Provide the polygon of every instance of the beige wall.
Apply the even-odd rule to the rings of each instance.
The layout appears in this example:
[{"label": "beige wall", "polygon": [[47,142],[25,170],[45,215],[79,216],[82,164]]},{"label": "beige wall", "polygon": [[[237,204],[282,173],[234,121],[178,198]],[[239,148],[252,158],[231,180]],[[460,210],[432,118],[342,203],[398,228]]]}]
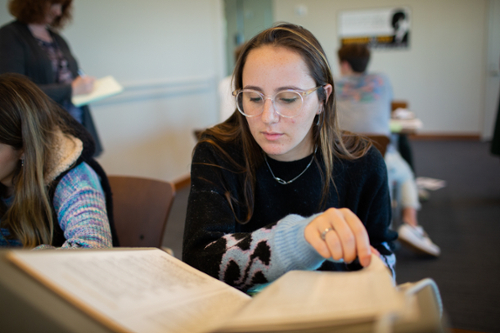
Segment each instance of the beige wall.
[{"label": "beige wall", "polygon": [[[392,82],[395,98],[408,100],[411,108],[422,120],[425,126],[422,132],[481,134],[483,130],[483,120],[485,111],[486,53],[488,10],[488,0],[375,0],[275,0],[275,20],[280,21],[288,21],[303,25],[316,35],[324,47],[335,74],[339,75],[336,54],[339,44],[337,33],[337,20],[339,13],[344,10],[383,8],[398,6],[409,6],[412,14],[411,33],[411,45],[409,50],[374,50],[369,70],[387,73]],[[301,17],[295,15],[294,8],[300,4],[308,7],[308,15]]]},{"label": "beige wall", "polygon": [[[224,72],[222,3],[218,0],[190,0],[186,1],[168,0],[74,0],[74,18],[72,23],[62,31],[62,35],[67,39],[82,68],[87,74],[99,77],[112,75],[126,88],[123,94],[91,105],[93,116],[104,144],[105,152],[99,159],[108,174],[124,174],[172,180],[189,172],[192,149],[195,143],[193,129],[205,127],[216,122],[218,115],[217,105],[216,84]],[[0,0],[0,26],[12,19],[6,9],[7,0]]]},{"label": "beige wall", "polygon": [[[218,108],[216,83],[224,74],[224,20],[221,0],[74,0],[75,8],[73,23],[62,32],[69,42],[82,67],[88,74],[98,76],[113,75],[126,87],[123,94],[92,105],[92,111],[106,150],[99,160],[109,174],[127,174],[171,180],[188,173],[192,149],[195,143],[191,130],[205,127],[217,121]],[[325,49],[335,73],[339,74],[334,51],[338,48],[337,18],[340,11],[381,7],[410,6],[412,13],[411,49],[407,50],[374,52],[371,69],[387,73],[392,81],[396,98],[409,100],[410,107],[425,122],[424,132],[482,134],[491,125],[498,88],[498,78],[487,79],[487,59],[498,59],[499,44],[488,43],[488,24],[491,17],[499,19],[499,0],[273,0],[275,21],[289,21],[303,25],[316,35]],[[6,9],[7,0],[0,0],[0,25],[12,20]],[[305,5],[309,13],[303,17],[296,16],[294,10],[297,5]],[[492,97],[487,99],[486,89]]]}]

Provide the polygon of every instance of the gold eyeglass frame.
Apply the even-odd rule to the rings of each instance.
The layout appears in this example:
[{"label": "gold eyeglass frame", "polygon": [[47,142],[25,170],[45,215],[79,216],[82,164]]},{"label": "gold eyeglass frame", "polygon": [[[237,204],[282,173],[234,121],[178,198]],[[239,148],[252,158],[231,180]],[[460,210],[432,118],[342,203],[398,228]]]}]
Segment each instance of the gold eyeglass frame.
[{"label": "gold eyeglass frame", "polygon": [[[265,100],[269,99],[273,102],[273,107],[277,114],[283,117],[288,118],[293,118],[299,115],[304,103],[304,98],[313,92],[324,86],[318,86],[304,91],[291,89],[285,89],[278,92],[272,96],[265,95],[257,90],[249,89],[241,89],[233,91],[232,94],[235,98],[236,106],[239,112],[244,116],[250,118],[254,117],[259,116],[263,113],[265,107],[262,107],[262,111],[258,114],[254,115],[248,115],[243,112],[240,108],[238,104],[238,94],[245,91],[249,91],[254,92],[262,96],[265,104]],[[275,97],[279,94],[287,91],[297,93],[301,97],[302,101],[302,105],[300,109],[296,115],[292,116],[286,116],[281,114],[278,110],[275,105]]]}]

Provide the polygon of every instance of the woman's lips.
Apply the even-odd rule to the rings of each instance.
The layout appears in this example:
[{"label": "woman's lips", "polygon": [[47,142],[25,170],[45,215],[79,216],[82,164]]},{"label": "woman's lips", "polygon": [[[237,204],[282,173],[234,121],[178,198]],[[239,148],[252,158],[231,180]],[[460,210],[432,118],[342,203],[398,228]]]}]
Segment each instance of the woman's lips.
[{"label": "woman's lips", "polygon": [[267,140],[272,141],[278,140],[284,134],[279,133],[267,132],[262,132],[262,133],[265,137]]}]

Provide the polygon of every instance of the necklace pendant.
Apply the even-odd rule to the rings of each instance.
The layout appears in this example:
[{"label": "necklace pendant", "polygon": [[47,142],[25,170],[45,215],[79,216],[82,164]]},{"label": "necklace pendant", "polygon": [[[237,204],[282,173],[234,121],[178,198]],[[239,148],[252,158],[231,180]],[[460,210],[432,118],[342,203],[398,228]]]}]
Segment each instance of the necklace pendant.
[{"label": "necklace pendant", "polygon": [[278,177],[273,178],[280,184],[285,185],[287,185],[289,182],[282,179]]},{"label": "necklace pendant", "polygon": [[309,168],[313,161],[317,150],[317,146],[315,146],[314,152],[310,161],[306,167],[299,175],[292,179],[288,181],[286,181],[280,178],[275,176],[267,160],[267,157],[265,153],[264,155],[264,159],[270,172],[272,176],[279,184],[283,185],[287,185],[293,182],[306,172],[308,168]]}]

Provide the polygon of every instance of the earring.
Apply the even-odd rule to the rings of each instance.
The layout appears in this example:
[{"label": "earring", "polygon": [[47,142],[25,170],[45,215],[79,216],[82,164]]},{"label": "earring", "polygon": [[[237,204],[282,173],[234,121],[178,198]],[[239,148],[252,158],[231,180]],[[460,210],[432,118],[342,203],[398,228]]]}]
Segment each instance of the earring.
[{"label": "earring", "polygon": [[25,158],[21,159],[21,167],[24,167],[24,159]]},{"label": "earring", "polygon": [[320,109],[320,113],[316,116],[318,117],[316,125],[319,126],[320,124],[320,119],[322,112]]}]

